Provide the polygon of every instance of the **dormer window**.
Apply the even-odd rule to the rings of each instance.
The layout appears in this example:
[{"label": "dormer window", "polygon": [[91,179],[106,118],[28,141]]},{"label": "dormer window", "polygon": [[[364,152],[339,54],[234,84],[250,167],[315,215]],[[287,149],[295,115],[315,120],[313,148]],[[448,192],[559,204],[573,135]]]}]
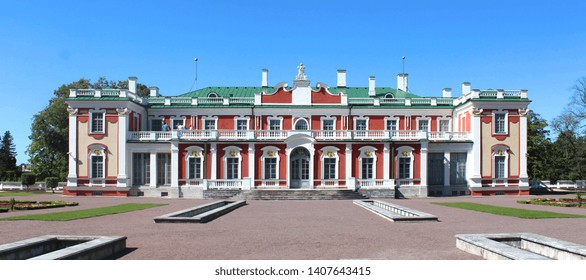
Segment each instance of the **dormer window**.
[{"label": "dormer window", "polygon": [[386,99],[390,99],[394,98],[393,94],[392,93],[389,93],[385,94],[384,98]]},{"label": "dormer window", "polygon": [[217,98],[219,97],[217,93],[213,92],[211,92],[208,94],[208,98]]}]

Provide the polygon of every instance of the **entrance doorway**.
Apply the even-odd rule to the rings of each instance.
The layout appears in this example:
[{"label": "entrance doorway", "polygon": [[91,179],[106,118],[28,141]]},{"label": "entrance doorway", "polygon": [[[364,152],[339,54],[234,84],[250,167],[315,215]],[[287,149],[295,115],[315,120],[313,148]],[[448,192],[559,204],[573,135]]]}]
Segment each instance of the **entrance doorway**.
[{"label": "entrance doorway", "polygon": [[428,186],[444,186],[444,153],[428,153]]},{"label": "entrance doorway", "polygon": [[307,148],[299,147],[294,149],[291,153],[290,158],[290,188],[310,188],[309,172],[309,168],[310,154]]}]

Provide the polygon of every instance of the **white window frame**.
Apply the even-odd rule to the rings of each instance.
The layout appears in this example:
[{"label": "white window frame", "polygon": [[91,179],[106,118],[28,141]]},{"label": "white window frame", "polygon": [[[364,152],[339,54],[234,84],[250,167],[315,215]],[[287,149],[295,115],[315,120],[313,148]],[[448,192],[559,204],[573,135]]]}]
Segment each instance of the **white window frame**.
[{"label": "white window frame", "polygon": [[[321,149],[322,153],[321,158],[320,156],[321,170],[321,179],[324,180],[338,180],[339,178],[339,159],[338,152],[340,149],[336,147],[332,146],[326,146]],[[334,158],[336,163],[335,168],[335,178],[333,179],[325,179],[325,159],[327,158]],[[329,155],[331,152],[331,156]]]},{"label": "white window frame", "polygon": [[324,121],[329,120],[333,121],[333,127],[332,131],[338,130],[336,128],[336,117],[320,117],[321,130],[324,131],[325,131]]},{"label": "white window frame", "polygon": [[[88,146],[88,161],[89,171],[88,173],[90,181],[92,179],[104,179],[106,178],[107,168],[106,164],[107,162],[107,151],[106,153],[107,148],[105,146],[99,145],[90,145],[92,146]],[[101,156],[102,158],[102,172],[101,176],[97,177],[94,177],[92,163],[93,165],[93,157],[97,157],[95,156]]]},{"label": "white window frame", "polygon": [[220,96],[215,92],[209,92],[207,96],[209,98],[220,98]]},{"label": "white window frame", "polygon": [[307,130],[311,130],[310,126],[310,122],[305,118],[301,117],[296,119],[293,125],[293,130],[297,130],[297,128],[296,127],[298,122],[302,120],[307,124]]},{"label": "white window frame", "polygon": [[[230,158],[237,158],[238,160],[238,175],[236,179],[242,179],[242,158],[241,153],[242,149],[236,146],[228,146],[223,149],[224,151],[223,163],[224,169],[223,175],[224,175],[223,179],[227,179],[228,170],[227,159]],[[234,153],[234,155],[231,154]]]},{"label": "white window frame", "polygon": [[[440,132],[450,132],[451,130],[451,118],[443,117],[439,118],[437,118],[437,131]],[[449,130],[443,131],[441,129],[441,123],[443,121],[447,121],[448,123],[448,125],[447,129]]]},{"label": "white window frame", "polygon": [[395,131],[399,130],[399,118],[395,117],[386,117],[384,118],[385,122],[385,130],[390,131],[388,128],[388,122],[391,121],[395,121],[396,123],[396,127]]},{"label": "white window frame", "polygon": [[[492,178],[502,179],[506,179],[509,178],[509,154],[510,150],[509,147],[502,145],[496,145],[492,147],[492,156],[491,160],[492,168]],[[496,167],[497,169],[496,162],[496,157],[498,156],[504,156],[505,158],[504,165],[504,177],[502,178],[497,178],[496,175]]]},{"label": "white window frame", "polygon": [[[190,146],[185,149],[187,153],[185,157],[186,174],[186,178],[184,179],[188,180],[203,179],[205,176],[204,172],[205,168],[204,167],[205,162],[204,149],[198,146]],[[194,178],[190,179],[189,163],[189,159],[193,159],[191,158],[199,159],[200,161],[201,170],[200,174],[200,178]]]},{"label": "white window frame", "polygon": [[179,128],[175,129],[174,127],[174,123],[177,119],[178,120],[182,122],[181,126],[184,130],[185,128],[185,122],[186,118],[184,117],[171,117],[170,120],[171,125],[170,130],[180,130]]},{"label": "white window frame", "polygon": [[[492,113],[492,131],[493,135],[507,135],[509,131],[509,112],[506,110],[501,110],[493,110]],[[498,115],[499,114],[503,114],[504,116],[504,132],[497,132],[496,129],[497,128],[496,123],[496,115]]]},{"label": "white window frame", "polygon": [[[375,147],[371,146],[366,146],[359,148],[360,153],[358,158],[359,162],[359,177],[360,179],[365,180],[372,180],[376,179],[377,167],[377,158],[376,153],[377,149]],[[373,169],[372,178],[370,178],[362,179],[363,178],[362,173],[362,159],[365,158],[373,158],[373,164],[372,171]],[[370,155],[367,154],[370,153]]]},{"label": "white window frame", "polygon": [[416,126],[418,131],[423,131],[420,128],[420,121],[422,120],[427,121],[427,130],[424,131],[429,132],[431,131],[431,118],[427,117],[419,117],[417,118],[416,119]]},{"label": "white window frame", "polygon": [[402,146],[398,148],[397,149],[397,156],[395,157],[396,165],[396,171],[395,169],[397,179],[400,180],[398,177],[399,177],[400,158],[410,158],[410,163],[409,178],[400,178],[403,179],[414,179],[414,158],[413,151],[416,150],[412,147],[408,146]]},{"label": "white window frame", "polygon": [[[202,119],[202,126],[203,130],[209,131],[218,130],[218,117],[216,116],[212,117],[208,116],[200,118]],[[213,121],[214,123],[214,129],[206,129],[206,121]]]},{"label": "white window frame", "polygon": [[242,121],[242,120],[246,121],[246,131],[250,130],[250,117],[234,117],[234,130],[239,131],[243,131],[238,129],[238,121]]},{"label": "white window frame", "polygon": [[392,93],[388,93],[384,95],[384,99],[393,99],[395,98],[393,94]]},{"label": "white window frame", "polygon": [[279,120],[279,130],[273,130],[275,131],[279,131],[283,130],[283,117],[268,117],[267,120],[267,130],[271,130],[271,121],[277,120],[278,122]]},{"label": "white window frame", "polygon": [[161,130],[162,128],[162,124],[164,120],[164,118],[160,117],[152,117],[154,118],[150,118],[149,121],[148,125],[150,130],[153,131],[155,131],[152,125],[153,121],[159,121],[157,122],[161,123]]},{"label": "white window frame", "polygon": [[[368,131],[369,129],[369,117],[354,117],[353,120],[353,127],[355,131]],[[357,128],[357,124],[356,124],[358,120],[365,120],[366,124],[366,126],[365,130],[358,130]]]},{"label": "white window frame", "polygon": [[[263,151],[262,156],[262,180],[280,180],[280,158],[279,153],[280,149],[274,146],[267,146],[261,149]],[[265,168],[265,159],[268,158],[276,158],[276,178],[272,179],[266,179]],[[272,156],[270,155],[272,152]]]},{"label": "white window frame", "polygon": [[[90,110],[89,115],[90,113],[89,126],[89,133],[92,134],[105,134],[106,132],[106,111],[104,110]],[[102,131],[94,131],[93,129],[93,125],[94,115],[98,115],[96,114],[101,114],[102,116]]]}]

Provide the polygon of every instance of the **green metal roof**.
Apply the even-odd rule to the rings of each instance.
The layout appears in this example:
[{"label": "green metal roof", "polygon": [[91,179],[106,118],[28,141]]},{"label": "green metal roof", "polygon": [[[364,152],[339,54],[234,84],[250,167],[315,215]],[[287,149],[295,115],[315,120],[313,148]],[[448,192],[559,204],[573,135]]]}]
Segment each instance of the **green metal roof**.
[{"label": "green metal roof", "polygon": [[[267,93],[272,93],[278,90],[278,88],[270,87],[207,87],[180,95],[180,97],[207,97],[211,93],[215,93],[220,97],[254,97],[255,93],[263,91]],[[367,87],[329,87],[328,91],[336,94],[340,92],[347,94],[349,98],[369,98],[368,92],[369,88]],[[383,97],[390,92],[395,98],[418,98],[420,96],[402,91],[397,89],[384,87],[380,88],[375,88],[376,96],[374,97]],[[318,89],[312,87],[312,91],[318,91]],[[285,89],[290,90],[290,87]]]}]

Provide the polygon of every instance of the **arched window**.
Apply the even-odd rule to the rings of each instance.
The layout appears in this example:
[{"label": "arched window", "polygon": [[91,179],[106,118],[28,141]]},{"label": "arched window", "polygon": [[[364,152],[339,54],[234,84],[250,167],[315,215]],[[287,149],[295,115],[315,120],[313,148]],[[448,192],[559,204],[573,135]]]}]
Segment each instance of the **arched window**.
[{"label": "arched window", "polygon": [[89,145],[88,148],[89,172],[90,178],[93,179],[106,178],[106,154],[107,147],[99,144]]},{"label": "arched window", "polygon": [[339,160],[338,153],[339,149],[332,146],[328,146],[321,149],[322,153],[321,159],[322,167],[322,179],[327,180],[334,180],[338,179],[338,166]]},{"label": "arched window", "polygon": [[266,180],[279,180],[279,164],[280,166],[279,148],[272,146],[268,146],[261,149],[263,151],[262,158],[263,173],[262,178]]},{"label": "arched window", "polygon": [[295,130],[308,130],[308,125],[307,121],[303,118],[300,118],[296,121],[295,126]]},{"label": "arched window", "polygon": [[219,97],[217,93],[213,92],[209,92],[207,97],[210,98],[217,98]]},{"label": "arched window", "polygon": [[196,146],[193,146],[186,148],[186,157],[187,175],[187,179],[203,179],[203,163],[205,158],[203,155],[204,150],[200,147]]},{"label": "arched window", "polygon": [[242,158],[240,153],[242,149],[236,146],[230,146],[223,149],[225,151],[224,160],[224,179],[241,179],[241,174],[240,169]]},{"label": "arched window", "polygon": [[492,170],[493,170],[492,174],[493,178],[498,179],[508,178],[509,174],[508,175],[509,163],[509,157],[510,151],[508,146],[504,145],[496,145],[492,147]]},{"label": "arched window", "polygon": [[390,99],[394,98],[393,94],[392,93],[389,93],[385,94],[384,98],[386,99]]}]

